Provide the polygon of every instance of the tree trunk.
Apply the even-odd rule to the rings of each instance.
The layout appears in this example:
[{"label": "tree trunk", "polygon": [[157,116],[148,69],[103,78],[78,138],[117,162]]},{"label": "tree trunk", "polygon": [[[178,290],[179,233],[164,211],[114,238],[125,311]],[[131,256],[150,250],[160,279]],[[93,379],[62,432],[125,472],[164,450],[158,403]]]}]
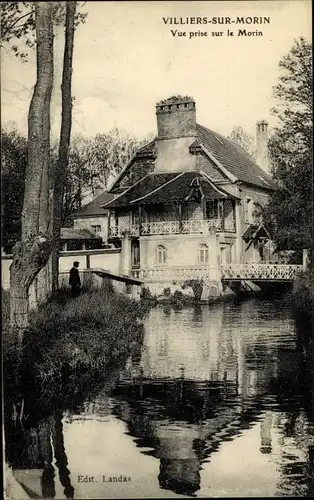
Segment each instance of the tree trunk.
[{"label": "tree trunk", "polygon": [[37,79],[29,109],[28,122],[28,157],[22,218],[22,242],[17,243],[13,249],[13,261],[10,268],[10,298],[11,322],[21,330],[27,326],[29,306],[28,302],[29,288],[39,272],[46,265],[53,246],[53,239],[49,227],[49,189],[48,182],[50,163],[50,105],[53,82],[53,43],[52,2],[35,2],[35,17],[37,49]]},{"label": "tree trunk", "polygon": [[[66,171],[69,161],[69,151],[72,122],[72,72],[75,24],[76,1],[67,1],[66,6],[65,37],[62,82],[61,86],[62,98],[62,116],[60,137],[59,150],[59,155],[55,173],[54,194],[53,205],[54,221],[53,232],[55,237],[59,240],[62,220],[62,212]],[[59,247],[59,243],[52,257],[52,268],[53,289],[58,289],[58,273],[59,259],[58,255]]]}]

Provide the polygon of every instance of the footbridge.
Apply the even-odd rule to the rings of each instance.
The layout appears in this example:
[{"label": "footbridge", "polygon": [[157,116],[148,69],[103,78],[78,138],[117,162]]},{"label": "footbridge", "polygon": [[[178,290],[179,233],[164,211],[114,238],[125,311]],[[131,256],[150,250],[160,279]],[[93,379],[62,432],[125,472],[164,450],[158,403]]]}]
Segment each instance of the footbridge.
[{"label": "footbridge", "polygon": [[256,263],[236,264],[223,264],[221,267],[221,279],[224,281],[239,281],[244,280],[270,282],[292,282],[304,269],[303,265],[273,264],[267,262],[255,264]]}]

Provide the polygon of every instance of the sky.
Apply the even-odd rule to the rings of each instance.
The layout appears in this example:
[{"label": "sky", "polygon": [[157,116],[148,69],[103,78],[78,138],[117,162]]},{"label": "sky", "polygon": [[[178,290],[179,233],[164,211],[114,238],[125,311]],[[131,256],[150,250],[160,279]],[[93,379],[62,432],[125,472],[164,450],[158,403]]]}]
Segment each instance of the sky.
[{"label": "sky", "polygon": [[[255,135],[255,125],[258,120],[266,119],[272,128],[276,123],[270,112],[275,103],[272,97],[272,87],[276,84],[279,74],[278,63],[293,45],[293,40],[301,36],[311,39],[311,4],[310,0],[266,1],[168,1],[86,2],[81,11],[89,13],[86,22],[78,27],[75,34],[73,85],[74,104],[72,133],[91,137],[98,133],[105,133],[115,126],[140,138],[156,131],[155,103],[173,94],[190,95],[196,100],[197,122],[224,135],[228,135],[234,126],[241,126],[248,132]],[[1,51],[1,103],[2,125],[8,122],[15,122],[22,133],[27,135],[27,113],[36,75],[35,53],[31,52],[27,63],[21,63],[7,48]],[[210,18],[215,17],[270,17],[270,24],[247,25],[181,25],[169,26],[161,18],[204,17]],[[52,105],[52,139],[58,137],[60,122],[60,91],[63,49],[63,34],[60,29],[55,38],[55,69]],[[263,36],[236,36],[239,29],[262,31]],[[189,38],[189,33],[199,30],[209,35]],[[170,29],[186,32],[186,37],[173,36]],[[211,35],[212,31],[222,31],[224,36],[216,37]],[[227,36],[227,28],[234,32],[234,37]]]}]

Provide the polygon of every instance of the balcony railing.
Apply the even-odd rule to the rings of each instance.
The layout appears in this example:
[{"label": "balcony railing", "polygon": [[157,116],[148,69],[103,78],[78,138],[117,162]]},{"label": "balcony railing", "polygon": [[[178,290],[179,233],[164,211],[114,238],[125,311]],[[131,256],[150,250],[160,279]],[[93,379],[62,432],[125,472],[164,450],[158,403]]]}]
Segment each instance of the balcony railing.
[{"label": "balcony railing", "polygon": [[209,234],[213,230],[220,232],[235,232],[235,220],[210,219],[206,220],[190,219],[191,220],[175,221],[144,222],[140,226],[137,224],[130,225],[110,226],[110,237],[121,237],[125,231],[129,231],[132,236],[147,235],[161,235],[184,234]]},{"label": "balcony railing", "polygon": [[139,225],[135,224],[130,225],[110,226],[110,237],[117,237],[121,238],[126,231],[127,231],[133,236],[139,236]]},{"label": "balcony railing", "polygon": [[208,266],[206,267],[201,265],[199,266],[186,266],[184,267],[180,266],[162,267],[147,269],[132,270],[131,273],[133,277],[143,280],[146,282],[158,282],[178,280],[178,281],[190,279],[209,279],[212,268]]},{"label": "balcony railing", "polygon": [[152,222],[142,223],[141,228],[141,234],[144,235],[157,235],[176,234],[180,233],[180,225],[179,221],[160,221],[158,222]]}]

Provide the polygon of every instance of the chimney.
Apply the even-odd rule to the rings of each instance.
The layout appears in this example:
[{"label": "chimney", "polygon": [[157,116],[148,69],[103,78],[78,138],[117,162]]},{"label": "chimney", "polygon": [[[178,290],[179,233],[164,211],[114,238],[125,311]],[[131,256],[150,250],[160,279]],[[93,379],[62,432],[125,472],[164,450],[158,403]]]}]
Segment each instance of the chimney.
[{"label": "chimney", "polygon": [[196,137],[196,110],[194,98],[187,96],[183,97],[179,95],[170,97],[157,103],[156,108],[157,121],[158,139],[172,139],[188,137]]},{"label": "chimney", "polygon": [[264,120],[257,122],[256,127],[256,162],[265,172],[269,173],[268,154],[268,123]]}]

